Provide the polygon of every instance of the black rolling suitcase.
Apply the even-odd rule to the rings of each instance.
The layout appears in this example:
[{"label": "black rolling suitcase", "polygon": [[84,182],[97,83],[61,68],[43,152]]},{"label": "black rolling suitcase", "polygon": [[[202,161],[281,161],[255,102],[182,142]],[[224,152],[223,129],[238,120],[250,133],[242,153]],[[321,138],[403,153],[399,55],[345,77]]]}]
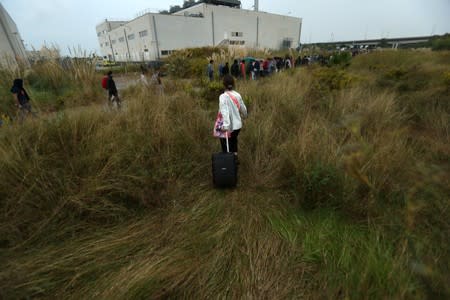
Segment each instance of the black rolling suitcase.
[{"label": "black rolling suitcase", "polygon": [[215,187],[220,188],[234,188],[237,184],[237,159],[234,153],[230,153],[229,150],[228,137],[227,140],[227,153],[222,152],[218,153],[214,153],[212,156],[212,163],[213,183]]}]

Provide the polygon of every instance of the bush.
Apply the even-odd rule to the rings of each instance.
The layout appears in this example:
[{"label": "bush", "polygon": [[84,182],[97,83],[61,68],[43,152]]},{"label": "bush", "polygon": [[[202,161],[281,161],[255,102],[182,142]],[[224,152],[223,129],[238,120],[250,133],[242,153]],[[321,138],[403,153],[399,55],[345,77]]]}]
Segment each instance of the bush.
[{"label": "bush", "polygon": [[352,59],[352,55],[350,52],[346,52],[346,51],[344,52],[334,53],[329,61],[329,64],[332,65],[341,65],[346,66],[350,65]]},{"label": "bush", "polygon": [[432,50],[435,51],[441,51],[450,50],[450,35],[444,35],[446,36],[442,37],[436,39],[432,41]]},{"label": "bush", "polygon": [[213,102],[214,101],[218,101],[220,95],[224,92],[224,88],[222,83],[219,81],[210,81],[206,79],[202,81],[202,85],[203,87],[201,91],[201,97],[206,100],[209,101]]}]

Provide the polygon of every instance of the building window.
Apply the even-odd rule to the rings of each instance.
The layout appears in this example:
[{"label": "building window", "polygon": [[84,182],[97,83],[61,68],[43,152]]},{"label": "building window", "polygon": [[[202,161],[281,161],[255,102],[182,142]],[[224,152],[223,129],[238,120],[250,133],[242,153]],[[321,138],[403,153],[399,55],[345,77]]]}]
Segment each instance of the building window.
[{"label": "building window", "polygon": [[98,32],[97,34],[99,38],[101,36],[102,32]]},{"label": "building window", "polygon": [[231,32],[231,36],[234,37],[243,37],[243,32]]},{"label": "building window", "polygon": [[175,51],[173,50],[162,50],[161,53],[161,55],[166,56],[171,54]]},{"label": "building window", "polygon": [[109,46],[109,43],[107,41],[105,44],[105,47]]},{"label": "building window", "polygon": [[136,37],[135,36],[134,34],[130,34],[129,36],[128,34],[128,40],[132,40]]},{"label": "building window", "polygon": [[293,43],[292,39],[288,38],[284,38],[282,44],[282,48],[287,49],[291,48],[292,47],[292,43]]},{"label": "building window", "polygon": [[141,38],[147,36],[148,35],[148,31],[146,30],[142,31],[141,32],[140,30],[139,35]]},{"label": "building window", "polygon": [[100,43],[100,47],[103,47],[103,43]]},{"label": "building window", "polygon": [[124,37],[121,37],[117,40],[120,40],[118,41],[122,43],[126,40],[125,39]]},{"label": "building window", "polygon": [[111,42],[112,44],[116,44],[116,40],[112,40]]},{"label": "building window", "polygon": [[230,45],[245,45],[245,41],[241,40],[242,41],[235,40],[231,40],[230,43]]}]

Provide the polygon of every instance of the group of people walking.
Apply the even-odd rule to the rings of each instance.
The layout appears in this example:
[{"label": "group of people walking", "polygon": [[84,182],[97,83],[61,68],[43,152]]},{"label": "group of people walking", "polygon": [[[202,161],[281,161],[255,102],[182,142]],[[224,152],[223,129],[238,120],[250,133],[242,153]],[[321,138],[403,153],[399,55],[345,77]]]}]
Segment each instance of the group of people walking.
[{"label": "group of people walking", "polygon": [[[298,62],[298,67],[301,64],[298,59],[294,60],[292,56],[286,56],[285,58],[275,57],[263,59],[245,58],[239,60],[235,59],[230,67],[229,62],[220,63],[218,67],[218,77],[223,79],[225,75],[231,75],[236,79],[249,79],[256,80],[259,78],[269,76],[274,73],[280,72],[284,70],[294,68]],[[214,61],[211,59],[207,67],[207,75],[210,81],[214,81]]]}]

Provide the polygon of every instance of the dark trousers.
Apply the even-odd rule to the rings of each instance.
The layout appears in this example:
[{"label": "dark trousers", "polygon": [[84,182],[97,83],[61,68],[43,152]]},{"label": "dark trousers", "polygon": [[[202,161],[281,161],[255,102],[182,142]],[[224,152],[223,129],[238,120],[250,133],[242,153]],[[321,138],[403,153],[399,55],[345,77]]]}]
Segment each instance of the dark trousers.
[{"label": "dark trousers", "polygon": [[[236,130],[231,133],[231,137],[228,140],[229,144],[229,148],[230,152],[238,152],[238,137],[240,130],[239,128],[238,130]],[[227,152],[226,138],[222,138],[220,139],[222,150],[223,152]]]}]

